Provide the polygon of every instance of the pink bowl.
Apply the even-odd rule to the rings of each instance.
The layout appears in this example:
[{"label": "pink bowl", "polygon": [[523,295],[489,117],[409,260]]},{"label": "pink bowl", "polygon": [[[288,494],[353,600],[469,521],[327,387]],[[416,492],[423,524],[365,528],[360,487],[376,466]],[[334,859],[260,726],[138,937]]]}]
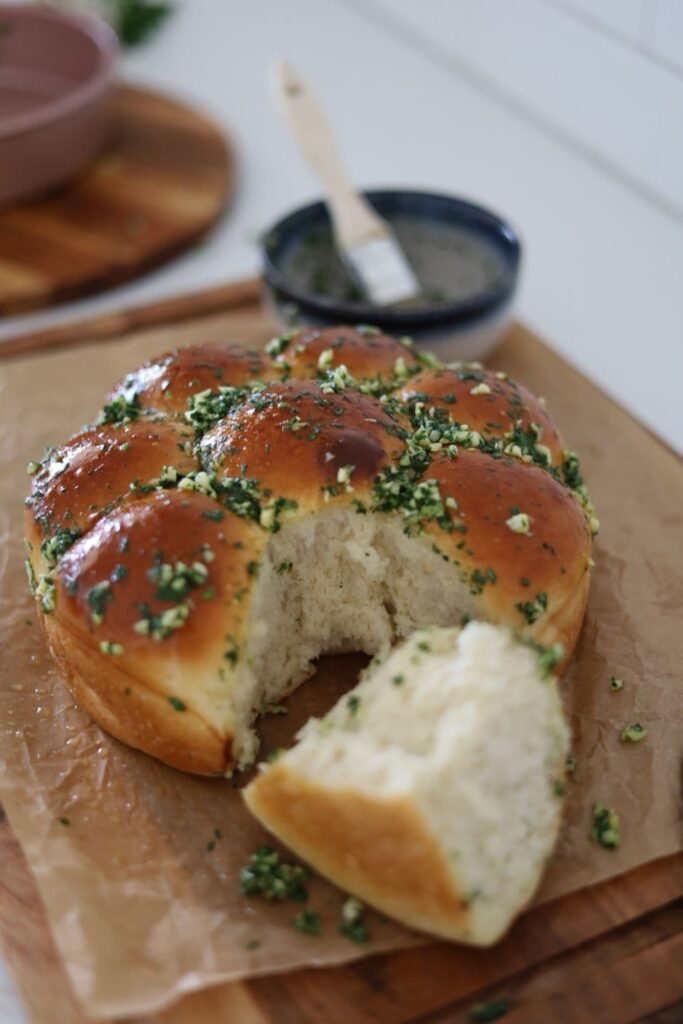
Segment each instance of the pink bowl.
[{"label": "pink bowl", "polygon": [[101,150],[106,141],[108,124],[107,110],[119,48],[115,34],[106,23],[90,15],[69,13],[44,5],[20,6],[0,3],[0,205],[37,195],[67,181]]}]

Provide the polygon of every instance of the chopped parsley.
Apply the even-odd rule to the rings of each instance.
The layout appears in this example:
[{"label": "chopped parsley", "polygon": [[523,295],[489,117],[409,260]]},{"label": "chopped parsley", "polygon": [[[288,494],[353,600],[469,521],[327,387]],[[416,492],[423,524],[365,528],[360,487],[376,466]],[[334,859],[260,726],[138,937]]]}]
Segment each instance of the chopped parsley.
[{"label": "chopped parsley", "polygon": [[530,535],[530,519],[527,513],[520,512],[516,512],[509,517],[506,521],[506,525],[512,532],[523,535]]},{"label": "chopped parsley", "polygon": [[51,538],[45,540],[41,545],[41,552],[47,563],[50,567],[54,567],[62,556],[81,535],[80,529],[68,529],[58,528]]},{"label": "chopped parsley", "polygon": [[208,570],[204,562],[195,561],[190,566],[180,560],[174,564],[166,563],[157,563],[147,573],[149,580],[157,585],[155,596],[158,600],[178,602],[185,598],[190,591],[206,582],[208,575]]},{"label": "chopped parsley", "polygon": [[592,810],[592,818],[593,824],[589,834],[591,839],[606,848],[613,849],[618,847],[620,843],[620,818],[618,813],[600,804],[594,804]]},{"label": "chopped parsley", "polygon": [[100,651],[104,654],[115,656],[122,656],[124,653],[124,647],[120,643],[107,641],[100,641]]},{"label": "chopped parsley", "polygon": [[279,902],[289,899],[304,902],[308,899],[308,890],[305,883],[310,879],[310,873],[307,868],[300,864],[284,861],[279,853],[268,846],[261,846],[250,858],[248,864],[239,872],[242,891],[248,895],[262,895],[268,901]]},{"label": "chopped parsley", "polygon": [[401,685],[405,682],[405,678],[404,674],[397,674],[392,677],[391,682],[395,685]]},{"label": "chopped parsley", "polygon": [[305,934],[314,935],[319,935],[322,930],[322,924],[320,915],[316,912],[307,908],[296,915],[293,921],[294,927]]},{"label": "chopped parsley", "polygon": [[178,712],[183,712],[187,710],[186,704],[180,699],[174,696],[168,698],[169,702],[174,710]]},{"label": "chopped parsley", "polygon": [[555,668],[561,663],[565,656],[565,649],[563,645],[559,643],[546,647],[538,643],[529,637],[517,635],[517,638],[524,644],[529,647],[536,653],[541,677],[545,679],[553,673]]},{"label": "chopped parsley", "polygon": [[547,594],[543,592],[536,593],[535,602],[519,602],[515,604],[515,608],[523,615],[527,623],[531,625],[547,610],[548,604]]},{"label": "chopped parsley", "polygon": [[626,727],[621,730],[619,738],[621,742],[639,742],[645,738],[648,734],[648,730],[639,723],[634,723],[634,724]]},{"label": "chopped parsley", "polygon": [[360,706],[361,700],[357,695],[350,695],[347,700],[347,706],[351,715],[353,716],[356,715]]},{"label": "chopped parsley", "polygon": [[143,603],[137,606],[141,616],[132,627],[138,635],[150,636],[156,641],[161,641],[171,636],[174,631],[183,627],[190,613],[190,606],[184,603],[180,603],[173,607],[165,610],[159,614],[153,614],[147,604]]},{"label": "chopped parsley", "polygon": [[141,411],[137,394],[133,394],[130,398],[123,394],[113,399],[112,401],[104,406],[97,420],[97,425],[112,424],[124,424],[138,419]]},{"label": "chopped parsley", "polygon": [[107,606],[114,599],[114,594],[109,580],[102,580],[95,584],[88,592],[86,596],[87,603],[91,610],[91,616],[92,620],[95,625],[100,625],[103,621]]},{"label": "chopped parsley", "polygon": [[624,682],[622,679],[612,676],[609,683],[611,691],[617,692],[622,690],[624,686]]},{"label": "chopped parsley", "polygon": [[474,1005],[469,1011],[468,1016],[472,1021],[484,1024],[498,1019],[506,1014],[510,1009],[512,1005],[511,1001],[507,998],[501,998],[485,1003],[479,1003]]},{"label": "chopped parsley", "polygon": [[289,710],[285,705],[279,703],[263,702],[260,711],[261,714],[287,714]]},{"label": "chopped parsley", "polygon": [[198,435],[203,434],[214,426],[220,420],[244,404],[251,393],[249,389],[221,385],[216,390],[208,389],[190,396],[188,400],[188,410],[185,414],[186,421],[192,425]]},{"label": "chopped parsley", "polygon": [[357,899],[353,897],[349,897],[344,902],[341,909],[341,922],[339,926],[339,931],[348,938],[355,942],[360,943],[366,942],[369,938],[369,934],[367,926],[364,920],[365,908],[363,904]]},{"label": "chopped parsley", "polygon": [[479,594],[483,592],[484,588],[487,583],[494,584],[497,582],[497,574],[492,568],[488,567],[483,573],[479,568],[475,568],[471,574],[470,579],[470,593],[475,594]]}]

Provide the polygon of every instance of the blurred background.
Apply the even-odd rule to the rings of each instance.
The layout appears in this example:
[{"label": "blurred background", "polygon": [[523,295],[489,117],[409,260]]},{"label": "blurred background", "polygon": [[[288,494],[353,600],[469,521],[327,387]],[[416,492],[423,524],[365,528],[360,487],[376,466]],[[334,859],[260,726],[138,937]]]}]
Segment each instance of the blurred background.
[{"label": "blurred background", "polygon": [[[272,103],[268,83],[269,68],[278,57],[290,58],[314,87],[330,115],[354,182],[364,186],[402,185],[459,194],[490,206],[518,226],[525,244],[525,261],[517,314],[674,446],[683,444],[674,379],[680,374],[683,310],[683,2],[678,0],[360,0],[178,0],[136,23],[136,3],[124,2],[134,45],[123,50],[121,77],[164,91],[198,106],[232,139],[238,160],[238,186],[230,208],[202,243],[162,268],[102,295],[0,322],[0,339],[81,316],[214,285],[257,271],[259,234],[281,213],[320,194],[319,186],[286,135]],[[103,0],[96,6],[112,17],[112,5]]]},{"label": "blurred background", "polygon": [[522,318],[672,444],[683,444],[674,379],[681,371],[683,308],[683,0],[355,0],[177,0],[140,24],[135,2],[102,3],[93,6],[116,18],[125,7],[134,46],[124,49],[120,76],[194,103],[230,135],[238,159],[238,181],[233,203],[208,238],[164,267],[102,295],[0,322],[0,338],[82,316],[209,286],[254,273],[258,265],[257,237],[278,216],[321,191],[287,136],[271,103],[267,75],[273,60],[286,55],[309,80],[331,116],[354,181],[363,186],[403,185],[459,194],[490,206],[517,225],[525,243],[525,263],[517,310]]}]

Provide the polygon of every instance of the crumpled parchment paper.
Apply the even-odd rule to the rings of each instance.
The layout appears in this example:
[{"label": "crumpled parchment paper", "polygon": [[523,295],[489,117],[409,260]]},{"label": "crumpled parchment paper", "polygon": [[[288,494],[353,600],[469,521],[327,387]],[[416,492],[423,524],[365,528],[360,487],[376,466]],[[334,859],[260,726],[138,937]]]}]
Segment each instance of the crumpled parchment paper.
[{"label": "crumpled parchment paper", "polygon": [[[309,904],[323,917],[324,934],[313,938],[291,927],[300,903],[270,904],[240,894],[238,870],[267,837],[242,806],[236,782],[195,778],[175,771],[103,734],[73,703],[45,651],[24,576],[22,504],[29,483],[24,466],[48,444],[60,442],[97,411],[110,384],[151,355],[191,340],[266,340],[263,320],[224,314],[186,325],[147,329],[125,339],[0,361],[0,796],[36,878],[74,990],[91,1017],[104,1018],[153,1011],[192,989],[254,974],[339,962],[416,941],[418,937],[372,913],[368,915],[372,941],[357,946],[336,931],[343,894],[318,878],[312,882]],[[573,664],[563,684],[578,767],[570,779],[563,835],[535,901],[546,901],[677,850],[681,845],[680,781],[683,744],[682,626],[683,474],[674,456],[533,338],[517,328],[492,361],[543,394],[572,446],[577,448],[602,522],[588,616]],[[318,674],[291,699],[289,715],[263,719],[264,748],[285,743],[312,712],[321,713],[353,682],[365,658],[348,656],[323,659]],[[588,839],[592,803],[598,801],[620,811],[623,843],[609,852]],[[648,737],[639,744],[619,743],[620,728],[638,721],[649,729]],[[609,690],[611,674],[626,680],[620,694]]]}]

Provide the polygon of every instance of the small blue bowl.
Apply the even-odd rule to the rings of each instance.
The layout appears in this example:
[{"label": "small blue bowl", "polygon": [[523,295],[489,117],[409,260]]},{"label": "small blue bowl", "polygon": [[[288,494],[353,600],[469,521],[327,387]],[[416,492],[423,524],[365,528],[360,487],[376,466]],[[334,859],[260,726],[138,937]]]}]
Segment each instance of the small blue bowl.
[{"label": "small blue bowl", "polygon": [[440,230],[451,225],[460,235],[467,234],[495,258],[497,265],[496,277],[482,288],[457,299],[427,303],[410,308],[376,306],[361,300],[343,299],[322,294],[288,274],[287,264],[294,248],[301,245],[302,240],[323,229],[329,234],[331,225],[326,203],[319,201],[296,210],[275,223],[265,235],[262,244],[263,273],[269,298],[285,323],[291,324],[293,307],[298,325],[319,327],[345,323],[370,323],[390,333],[410,336],[448,350],[450,358],[475,359],[481,357],[495,345],[509,321],[519,275],[522,248],[518,234],[512,226],[493,212],[470,202],[450,196],[407,190],[374,190],[363,193],[375,210],[391,224],[396,218],[440,226]]}]

